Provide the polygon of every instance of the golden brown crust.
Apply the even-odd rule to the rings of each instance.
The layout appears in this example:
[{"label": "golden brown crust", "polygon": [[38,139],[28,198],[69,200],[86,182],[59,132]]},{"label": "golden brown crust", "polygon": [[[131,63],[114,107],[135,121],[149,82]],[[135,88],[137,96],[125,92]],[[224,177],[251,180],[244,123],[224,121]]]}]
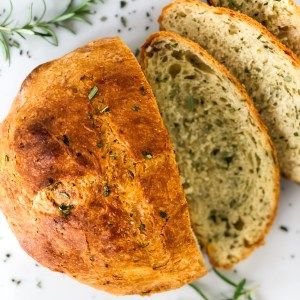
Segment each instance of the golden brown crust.
[{"label": "golden brown crust", "polygon": [[[256,248],[264,243],[264,239],[273,224],[277,211],[280,193],[280,173],[276,150],[268,134],[267,129],[261,119],[251,99],[243,86],[226,68],[215,59],[205,50],[201,46],[194,42],[175,33],[165,31],[161,31],[150,36],[142,47],[141,56],[141,64],[143,69],[145,69],[146,48],[150,45],[158,40],[173,39],[181,43],[185,44],[194,49],[194,51],[206,59],[211,61],[219,71],[229,78],[229,79],[238,89],[244,99],[246,99],[246,104],[252,117],[256,120],[258,127],[265,137],[266,144],[271,147],[275,164],[274,177],[274,182],[275,186],[273,204],[274,202],[274,207],[270,215],[269,221],[265,229],[261,234],[257,241],[249,247],[245,248],[245,252],[241,255],[240,260],[247,258]],[[211,262],[215,267],[227,269],[234,267],[234,264],[230,264],[222,265],[213,259],[213,255],[210,249],[205,248]]]},{"label": "golden brown crust", "polygon": [[249,23],[257,29],[261,31],[262,34],[268,37],[273,44],[279,48],[294,65],[300,66],[300,59],[288,48],[283,44],[271,33],[260,23],[248,16],[239,12],[226,8],[222,7],[218,7],[210,6],[207,4],[197,0],[175,0],[163,8],[162,12],[158,20],[160,25],[161,30],[164,30],[162,23],[163,23],[163,19],[167,12],[176,6],[177,3],[191,3],[196,5],[205,7],[206,8],[219,14],[226,14],[233,18]]},{"label": "golden brown crust", "polygon": [[[38,67],[26,79],[9,115],[0,128],[3,143],[0,148],[0,206],[6,216],[22,247],[39,262],[53,270],[65,273],[86,284],[116,294],[135,294],[152,293],[179,287],[198,278],[206,273],[203,260],[191,229],[187,206],[181,186],[172,146],[158,111],[157,104],[138,64],[129,49],[117,37],[93,42],[57,60]],[[99,92],[89,101],[88,94],[95,85]]]}]

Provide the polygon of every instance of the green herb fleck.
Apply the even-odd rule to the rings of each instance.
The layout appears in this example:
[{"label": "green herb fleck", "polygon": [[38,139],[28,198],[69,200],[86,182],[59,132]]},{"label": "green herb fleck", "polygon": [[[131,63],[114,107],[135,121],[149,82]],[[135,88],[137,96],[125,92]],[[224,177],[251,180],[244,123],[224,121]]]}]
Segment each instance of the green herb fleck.
[{"label": "green herb fleck", "polygon": [[196,100],[191,96],[190,95],[187,99],[186,104],[187,109],[191,110],[189,111],[194,111],[196,107]]},{"label": "green herb fleck", "polygon": [[285,76],[287,77],[284,77],[284,81],[289,82],[293,81],[291,80],[293,79],[289,76]]},{"label": "green herb fleck", "polygon": [[5,155],[5,162],[9,162],[9,160],[10,160],[8,155]]},{"label": "green herb fleck", "polygon": [[142,154],[144,157],[144,158],[149,159],[149,160],[153,158],[153,154],[149,151],[143,151]]},{"label": "green herb fleck", "polygon": [[259,41],[261,39],[263,35],[261,33],[257,38]]},{"label": "green herb fleck", "polygon": [[229,34],[232,35],[239,33],[239,31],[237,27],[233,25],[230,25],[229,28]]},{"label": "green herb fleck", "polygon": [[146,227],[145,224],[141,223],[139,227],[140,232],[143,233],[144,232]]},{"label": "green herb fleck", "polygon": [[59,206],[59,210],[62,216],[66,218],[67,217],[71,214],[72,209],[74,209],[74,205],[70,205],[62,204]]},{"label": "green herb fleck", "polygon": [[63,143],[68,146],[70,145],[70,141],[67,135],[63,135]]},{"label": "green herb fleck", "polygon": [[140,49],[137,48],[135,51],[135,57],[138,57],[140,53]]},{"label": "green herb fleck", "polygon": [[133,105],[132,108],[132,110],[136,112],[140,110],[140,107],[137,105]]},{"label": "green herb fleck", "polygon": [[100,21],[104,22],[107,21],[108,18],[106,16],[102,16],[100,19]]},{"label": "green herb fleck", "polygon": [[229,166],[232,162],[234,157],[233,155],[232,155],[228,155],[230,156],[225,156],[224,159]]},{"label": "green herb fleck", "polygon": [[104,144],[102,141],[99,141],[97,144],[98,149],[99,148],[103,148]]},{"label": "green herb fleck", "polygon": [[41,289],[42,287],[42,282],[40,281],[38,281],[36,285],[37,285],[37,287]]},{"label": "green herb fleck", "polygon": [[96,95],[98,92],[98,87],[96,86],[94,86],[90,91],[88,95],[88,99],[91,101]]},{"label": "green herb fleck", "polygon": [[89,259],[91,260],[89,261],[95,261],[95,256],[93,255],[91,255]]},{"label": "green herb fleck", "polygon": [[122,25],[125,27],[127,27],[127,23],[128,23],[126,18],[123,16],[122,16],[120,20],[121,20]]},{"label": "green herb fleck", "polygon": [[160,211],[159,214],[161,218],[166,219],[168,216],[167,212],[163,211]]},{"label": "green herb fleck", "polygon": [[105,185],[104,185],[102,194],[103,194],[104,197],[108,197],[109,196],[111,192],[110,188],[107,184]]},{"label": "green herb fleck", "polygon": [[294,132],[294,136],[298,137],[299,135],[299,133],[298,132]]},{"label": "green herb fleck", "polygon": [[147,95],[147,91],[145,87],[143,86],[141,86],[140,89],[140,91],[143,96]]}]

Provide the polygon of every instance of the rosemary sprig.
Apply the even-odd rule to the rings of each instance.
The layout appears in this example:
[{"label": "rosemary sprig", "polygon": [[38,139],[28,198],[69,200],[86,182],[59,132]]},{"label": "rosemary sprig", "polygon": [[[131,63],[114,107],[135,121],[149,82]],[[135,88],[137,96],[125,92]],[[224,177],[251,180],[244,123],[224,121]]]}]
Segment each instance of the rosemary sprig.
[{"label": "rosemary sprig", "polygon": [[245,289],[246,281],[246,279],[243,279],[238,283],[235,282],[230,279],[223,274],[218,271],[217,269],[213,268],[213,270],[217,276],[227,283],[235,288],[234,293],[232,298],[226,300],[236,300],[240,299],[241,296],[247,297],[248,300],[253,300],[251,294],[251,290],[247,289]]},{"label": "rosemary sprig", "polygon": [[[254,300],[253,299],[251,295],[252,291],[248,289],[245,288],[247,282],[246,279],[242,279],[241,281],[237,283],[233,281],[217,270],[218,269],[213,268],[214,273],[221,279],[226,283],[233,287],[234,288],[233,295],[231,298],[227,298],[226,300],[240,300],[242,296],[243,298],[242,299]],[[193,283],[189,285],[200,295],[203,300],[209,300],[208,296],[197,286]]]},{"label": "rosemary sprig", "polygon": [[13,37],[18,36],[24,39],[29,35],[32,35],[40,37],[52,44],[56,46],[58,45],[58,39],[55,30],[58,26],[68,30],[73,33],[75,33],[70,26],[71,21],[83,21],[89,23],[88,17],[91,13],[90,8],[95,4],[100,2],[103,3],[103,0],[83,0],[78,4],[74,4],[74,0],[71,0],[65,10],[53,18],[49,20],[44,19],[47,8],[45,1],[42,0],[43,6],[43,10],[39,17],[33,17],[33,2],[29,8],[29,16],[27,22],[21,26],[12,26],[13,21],[11,18],[13,10],[13,4],[10,0],[10,6],[7,14],[4,19],[0,24],[0,48],[2,48],[4,59],[10,61],[12,47],[19,47],[19,42],[13,39]]}]

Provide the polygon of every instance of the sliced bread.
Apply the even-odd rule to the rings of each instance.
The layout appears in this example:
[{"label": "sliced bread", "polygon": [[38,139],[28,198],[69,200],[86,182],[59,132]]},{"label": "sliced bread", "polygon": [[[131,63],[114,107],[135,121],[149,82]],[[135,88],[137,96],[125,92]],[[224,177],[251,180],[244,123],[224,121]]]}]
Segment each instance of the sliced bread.
[{"label": "sliced bread", "polygon": [[247,16],[226,8],[212,7],[198,1],[190,0],[179,0],[172,3],[163,10],[160,19],[161,28],[179,33],[195,41],[201,45],[220,62],[224,64],[245,86],[267,126],[278,152],[282,173],[287,177],[300,183],[300,62],[295,56],[259,23]]},{"label": "sliced bread", "polygon": [[267,27],[269,31],[279,38],[281,42],[291,49],[300,57],[300,7],[292,0],[250,0],[208,0],[211,5],[227,7],[242,12],[255,19]]},{"label": "sliced bread", "polygon": [[184,188],[188,199],[192,224],[200,243],[204,246],[212,263],[218,267],[229,268],[252,252],[263,240],[273,220],[277,206],[279,191],[279,173],[273,148],[266,130],[244,88],[228,71],[197,44],[170,32],[159,32],[150,37],[143,47],[141,54],[141,64],[147,78],[156,96],[161,113],[175,146],[176,158],[181,172]]}]

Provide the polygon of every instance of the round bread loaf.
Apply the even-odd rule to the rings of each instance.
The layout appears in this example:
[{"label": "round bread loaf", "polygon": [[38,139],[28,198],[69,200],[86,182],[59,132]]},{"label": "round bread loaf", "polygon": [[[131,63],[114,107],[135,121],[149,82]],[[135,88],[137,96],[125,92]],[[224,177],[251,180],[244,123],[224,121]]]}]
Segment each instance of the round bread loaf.
[{"label": "round bread loaf", "polygon": [[187,206],[169,137],[161,119],[155,99],[138,63],[128,48],[118,39],[105,39],[91,43],[60,59],[43,65],[34,70],[24,82],[8,117],[1,126],[0,167],[0,206],[22,247],[41,264],[55,271],[65,273],[88,285],[116,294],[144,294],[177,288],[204,275],[206,271],[202,257],[191,229]]}]

